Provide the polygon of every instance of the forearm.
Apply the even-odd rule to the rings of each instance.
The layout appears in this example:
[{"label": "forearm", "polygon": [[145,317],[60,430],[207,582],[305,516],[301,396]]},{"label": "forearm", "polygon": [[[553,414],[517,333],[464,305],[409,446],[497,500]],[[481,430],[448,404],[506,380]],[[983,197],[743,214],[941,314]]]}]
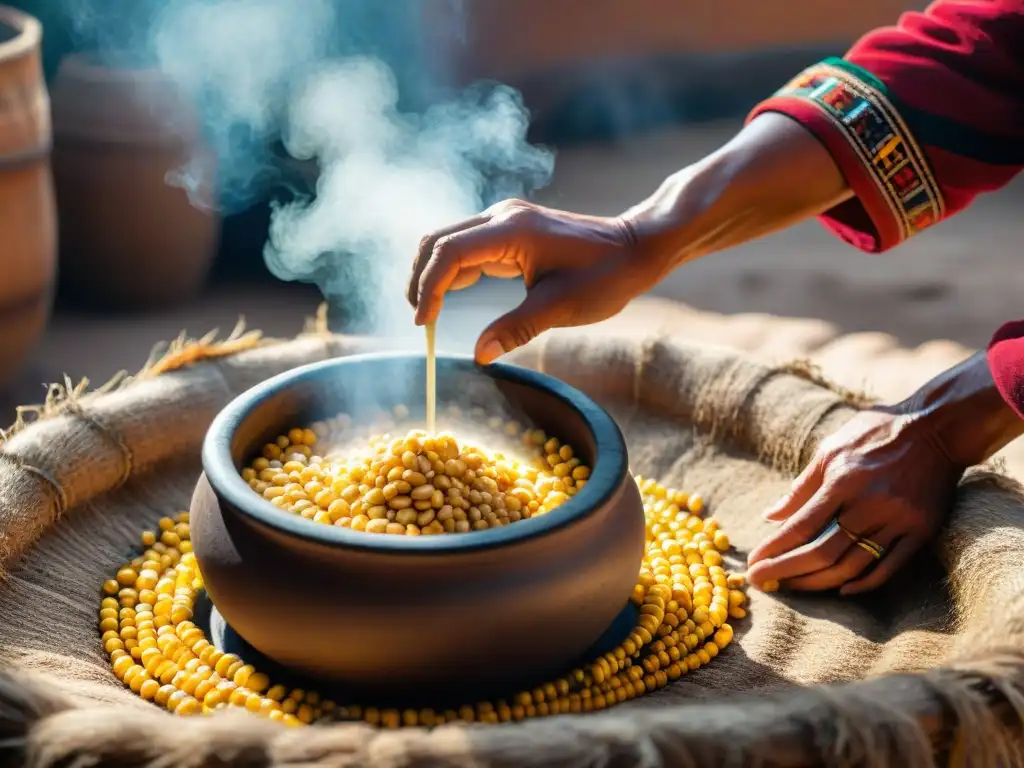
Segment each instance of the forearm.
[{"label": "forearm", "polygon": [[986,353],[980,351],[960,364],[938,375],[896,408],[927,424],[929,433],[935,436],[953,463],[963,468],[983,462],[1016,438],[1024,434],[1024,422],[1007,402],[995,382]]},{"label": "forearm", "polygon": [[768,113],[757,117],[727,144],[714,153],[669,177],[651,197],[630,209],[622,217],[633,226],[642,252],[663,265],[663,275],[684,262],[758,238],[819,214],[849,198],[852,194],[841,172],[827,150],[810,132],[786,116]]}]

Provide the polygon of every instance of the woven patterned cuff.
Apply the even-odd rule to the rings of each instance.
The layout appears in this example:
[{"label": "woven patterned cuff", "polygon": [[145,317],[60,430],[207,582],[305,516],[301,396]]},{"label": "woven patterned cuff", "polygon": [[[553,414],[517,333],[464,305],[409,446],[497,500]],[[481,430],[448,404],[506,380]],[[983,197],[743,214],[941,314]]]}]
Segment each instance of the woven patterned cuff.
[{"label": "woven patterned cuff", "polygon": [[807,69],[752,111],[747,121],[764,112],[780,112],[800,122],[822,142],[840,168],[856,197],[855,202],[841,205],[822,216],[823,222],[839,236],[863,250],[877,252],[889,249],[942,219],[945,213],[942,194],[923,152],[900,115],[884,85],[868,72],[841,59],[828,59]]}]

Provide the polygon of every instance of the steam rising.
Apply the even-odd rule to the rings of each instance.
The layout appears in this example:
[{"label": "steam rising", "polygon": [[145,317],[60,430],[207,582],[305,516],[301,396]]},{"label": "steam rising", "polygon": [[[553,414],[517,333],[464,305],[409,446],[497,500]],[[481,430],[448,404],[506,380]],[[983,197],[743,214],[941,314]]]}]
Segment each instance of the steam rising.
[{"label": "steam rising", "polygon": [[196,206],[217,205],[230,212],[243,208],[264,193],[279,173],[270,149],[274,137],[280,132],[291,88],[315,71],[330,54],[335,5],[329,0],[301,0],[301,11],[286,0],[187,0],[167,3],[152,23],[151,46],[157,67],[172,78],[202,111],[206,138],[218,156],[217,200],[210,200],[203,192],[215,187],[202,177],[204,166],[197,158],[174,174],[171,181],[187,188]]},{"label": "steam rising", "polygon": [[[429,81],[428,71],[444,71],[443,61],[432,69],[414,42],[422,39],[422,2],[387,0],[168,0],[154,17],[131,22],[147,30],[118,30],[115,20],[101,17],[109,0],[67,0],[75,4],[80,23],[104,27],[100,53],[129,52],[167,73],[201,109],[207,140],[219,157],[216,185],[201,177],[202,166],[194,162],[170,175],[169,182],[186,187],[196,205],[218,205],[228,212],[246,207],[280,178],[280,165],[267,148],[278,135],[295,159],[314,161],[320,167],[314,195],[298,196],[275,206],[264,255],[272,272],[282,279],[316,282],[327,298],[360,303],[378,332],[395,339],[413,331],[403,287],[422,235],[470,215],[501,198],[527,194],[548,182],[553,166],[552,153],[526,143],[528,115],[516,91],[500,85],[477,86],[440,104],[434,97],[446,84]],[[453,42],[463,39],[462,0],[450,3]],[[401,108],[404,101],[431,101],[432,106],[416,111]],[[220,198],[213,201],[205,191],[218,188]],[[429,57],[444,59],[445,51],[429,51]]]},{"label": "steam rising", "polygon": [[326,296],[336,295],[362,277],[352,269],[354,254],[377,266],[375,279],[362,295],[366,311],[373,313],[378,329],[391,336],[411,323],[402,294],[411,261],[422,235],[477,212],[488,200],[522,193],[524,185],[539,186],[550,174],[552,155],[525,143],[527,116],[515,92],[499,86],[485,94],[471,93],[454,102],[430,108],[420,115],[402,115],[398,110],[398,87],[390,70],[379,60],[362,58],[331,64],[313,75],[292,102],[285,141],[288,152],[298,159],[317,159],[322,167],[315,200],[280,205],[274,213],[266,256],[269,267],[281,279],[306,279],[316,275]]}]

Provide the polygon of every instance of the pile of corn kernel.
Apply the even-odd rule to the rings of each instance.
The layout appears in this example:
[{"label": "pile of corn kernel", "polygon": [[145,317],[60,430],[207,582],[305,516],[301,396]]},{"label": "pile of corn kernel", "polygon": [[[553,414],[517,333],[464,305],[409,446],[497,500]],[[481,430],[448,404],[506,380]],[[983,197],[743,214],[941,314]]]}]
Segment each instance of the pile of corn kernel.
[{"label": "pile of corn kernel", "polygon": [[743,578],[726,572],[722,558],[730,543],[713,519],[702,518],[703,499],[637,476],[645,507],[648,547],[631,600],[638,608],[637,622],[629,636],[613,650],[553,681],[498,701],[467,704],[455,709],[384,709],[359,705],[339,706],[313,692],[278,685],[238,656],[218,650],[192,620],[192,609],[203,584],[190,543],[188,513],[159,520],[159,530],[142,533],[142,553],[118,571],[115,578],[104,583],[99,622],[102,643],[116,676],[137,695],[179,715],[204,714],[227,708],[241,709],[289,725],[303,725],[322,719],[360,721],[380,727],[433,726],[453,722],[500,723],[547,715],[596,711],[653,692],[709,663],[733,640],[733,628],[726,620],[745,617]]},{"label": "pile of corn kernel", "polygon": [[241,472],[252,489],[279,508],[321,523],[372,533],[407,535],[428,535],[465,532],[503,526],[559,507],[586,484],[591,470],[576,457],[572,448],[538,430],[521,430],[517,423],[498,419],[489,426],[502,428],[505,436],[520,436],[526,461],[462,443],[449,433],[430,435],[421,430],[412,430],[399,439],[386,435],[370,438],[362,456],[312,453],[329,429],[322,421],[307,429],[295,428],[263,447],[262,454]]}]

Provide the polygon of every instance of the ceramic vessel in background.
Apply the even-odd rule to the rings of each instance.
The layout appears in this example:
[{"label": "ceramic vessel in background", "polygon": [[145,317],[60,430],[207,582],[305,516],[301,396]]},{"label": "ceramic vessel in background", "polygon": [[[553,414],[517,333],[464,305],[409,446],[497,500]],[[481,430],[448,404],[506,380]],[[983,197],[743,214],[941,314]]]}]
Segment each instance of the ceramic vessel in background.
[{"label": "ceramic vessel in background", "polygon": [[44,330],[49,316],[56,265],[56,216],[50,166],[51,132],[50,107],[40,59],[41,26],[37,20],[11,8],[0,6],[0,385],[6,383],[20,368]]},{"label": "ceramic vessel in background", "polygon": [[[193,206],[185,189],[167,180],[190,161],[211,184],[215,176],[215,157],[202,142],[196,111],[171,80],[157,70],[102,66],[85,55],[71,55],[62,62],[52,89],[54,132],[53,164],[60,220],[61,296],[101,309],[138,309],[161,308],[185,303],[202,291],[219,241],[220,218],[211,206]],[[201,195],[212,203],[215,191],[210,185]]]},{"label": "ceramic vessel in background", "polygon": [[408,403],[410,392],[423,396],[424,358],[405,355],[377,354],[342,358],[306,366],[275,377],[236,398],[212,423],[203,447],[203,472],[191,505],[192,544],[210,597],[222,617],[245,641],[270,659],[311,676],[338,681],[372,699],[414,697],[425,692],[518,690],[569,670],[626,608],[644,554],[645,524],[641,496],[630,474],[623,436],[609,415],[581,392],[545,374],[500,364],[479,368],[468,358],[439,358],[437,376],[439,403],[506,406],[520,423],[532,423],[570,444],[593,471],[586,486],[562,506],[542,516],[483,531],[418,537],[372,534],[316,523],[280,510],[251,490],[239,473],[265,443],[291,427],[344,412],[356,417]]}]

